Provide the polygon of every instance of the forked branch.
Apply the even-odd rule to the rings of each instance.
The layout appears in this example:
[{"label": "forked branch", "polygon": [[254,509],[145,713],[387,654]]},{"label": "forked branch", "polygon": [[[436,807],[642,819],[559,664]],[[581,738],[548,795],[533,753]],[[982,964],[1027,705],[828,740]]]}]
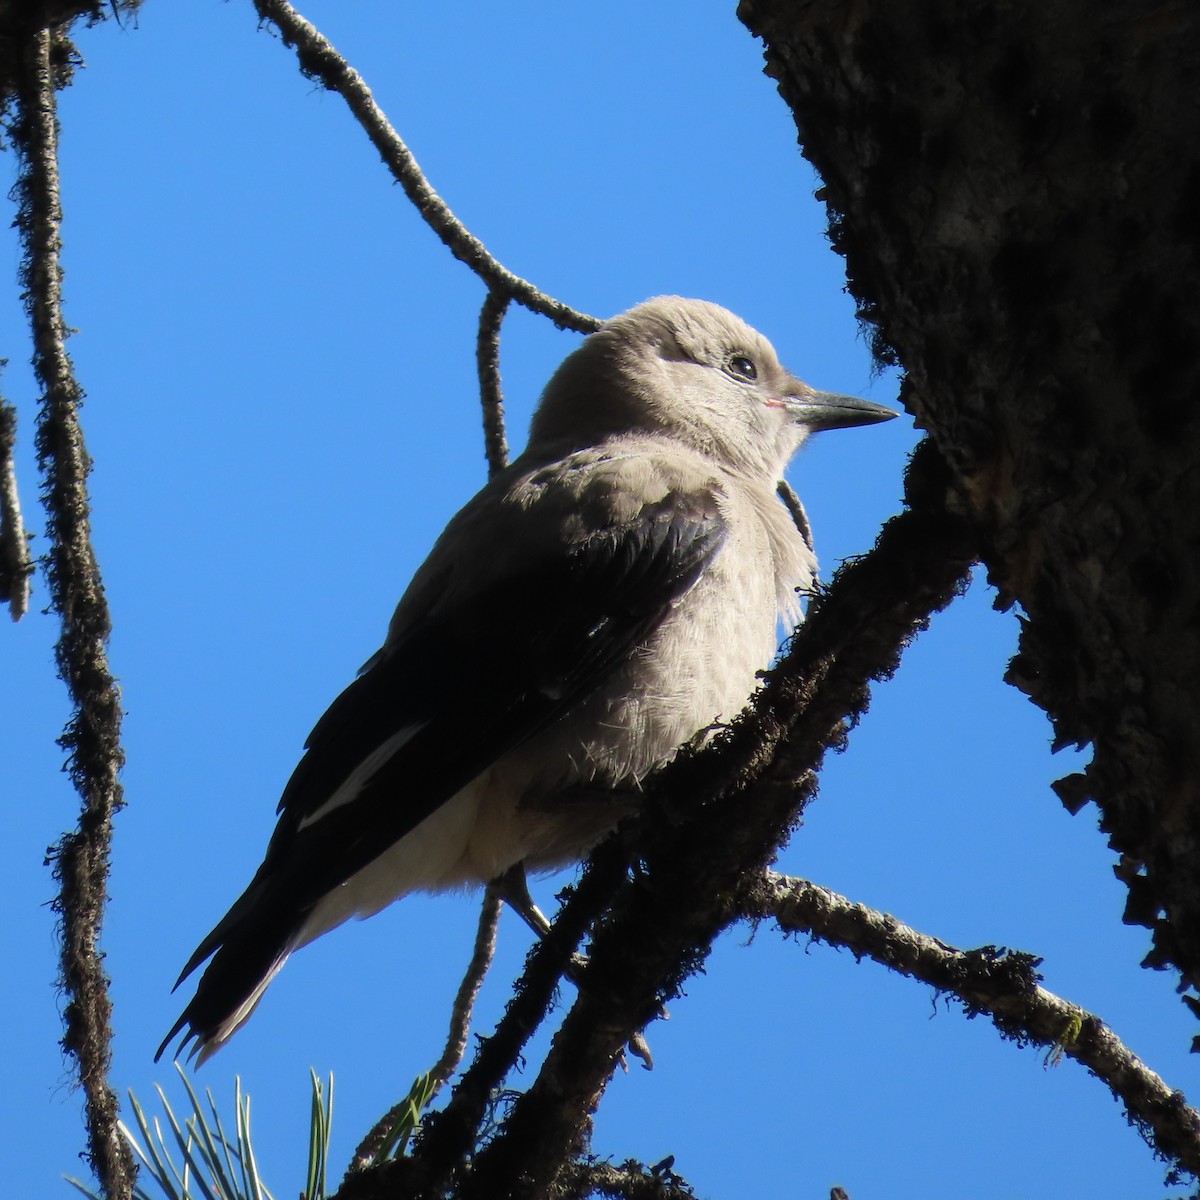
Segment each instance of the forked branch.
[{"label": "forked branch", "polygon": [[1125,1107],[1128,1116],[1154,1149],[1200,1179],[1200,1115],[1120,1041],[1101,1019],[1041,987],[1034,957],[987,947],[968,951],[956,949],[895,919],[813,883],[767,871],[741,897],[742,914],[749,919],[772,919],[784,932],[801,933],[834,946],[840,946],[959,999],[969,1014],[986,1013],[1006,1037],[1049,1047],[1049,1063],[1063,1056],[1075,1059],[1106,1084]]},{"label": "forked branch", "polygon": [[285,43],[295,49],[303,73],[341,95],[414,206],[454,256],[482,279],[491,291],[510,298],[553,321],[559,327],[587,333],[598,327],[599,321],[550,297],[503,266],[459,220],[427,180],[411,152],[374,99],[369,87],[332,44],[285,0],[253,0],[261,18],[277,26]]}]

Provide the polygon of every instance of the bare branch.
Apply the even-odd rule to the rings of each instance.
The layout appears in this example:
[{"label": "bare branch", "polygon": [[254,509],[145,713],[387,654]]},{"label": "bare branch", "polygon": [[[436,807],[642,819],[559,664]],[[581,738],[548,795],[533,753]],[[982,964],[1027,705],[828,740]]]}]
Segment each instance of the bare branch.
[{"label": "bare branch", "polygon": [[1200,1179],[1200,1115],[1133,1054],[1098,1017],[1041,988],[1035,968],[1041,960],[988,947],[963,952],[906,925],[890,915],[868,908],[817,884],[767,871],[741,898],[742,915],[752,919],[772,918],[785,932],[801,933],[872,959],[893,970],[959,998],[969,1014],[986,1013],[1006,1037],[1051,1047],[1051,1062],[1063,1055],[1077,1060],[1105,1084],[1124,1105],[1130,1119],[1154,1149]]},{"label": "bare branch", "polygon": [[813,550],[813,541],[811,527],[806,511],[799,496],[786,480],[781,479],[777,486],[777,492],[792,518],[793,522],[809,549]]},{"label": "bare branch", "polygon": [[511,299],[510,295],[492,289],[488,292],[480,312],[476,354],[483,418],[485,452],[489,466],[489,474],[494,476],[506,466],[508,461],[508,446],[506,441],[499,358],[501,324]]},{"label": "bare branch", "polygon": [[[481,985],[493,959],[501,902],[491,887],[485,889],[472,957],[453,1003],[447,1044],[442,1056],[430,1073],[434,1088],[425,1103],[429,1104],[457,1069],[465,1052],[473,1007]],[[411,1101],[407,1096],[395,1105],[377,1121],[356,1149],[347,1172],[347,1177],[373,1166]]]},{"label": "bare branch", "polygon": [[498,923],[502,905],[499,896],[490,885],[484,893],[472,958],[454,1001],[446,1049],[431,1073],[435,1083],[434,1096],[454,1074],[461,1062],[466,1048],[471,1017],[476,998],[494,956]]},{"label": "bare branch", "polygon": [[31,35],[22,53],[18,116],[9,130],[22,159],[18,223],[25,246],[23,272],[34,345],[33,365],[44,392],[37,436],[39,460],[45,474],[44,491],[49,542],[48,582],[52,605],[62,616],[62,632],[55,651],[60,676],[66,683],[76,710],[59,743],[68,751],[70,773],[83,802],[78,830],[64,836],[50,858],[61,890],[54,904],[62,924],[61,983],[66,992],[64,1049],[75,1057],[85,1093],[89,1159],[109,1200],[129,1198],[137,1169],[117,1127],[118,1101],[107,1080],[110,1058],[110,998],[98,946],[106,897],[112,817],[122,803],[118,772],[122,763],[119,696],[105,656],[111,621],[91,540],[86,480],[90,465],[77,415],[83,395],[66,350],[61,290],[59,181],[57,166],[56,67],[70,47],[58,32],[42,28]]},{"label": "bare branch", "polygon": [[30,594],[30,578],[33,570],[19,500],[13,456],[16,437],[16,411],[0,397],[0,603],[8,603],[12,620],[17,621],[27,612]]},{"label": "bare branch", "polygon": [[523,1047],[549,1011],[559,983],[583,935],[598,913],[607,905],[625,877],[626,854],[619,837],[607,840],[592,856],[582,879],[574,888],[564,889],[566,898],[548,934],[534,942],[515,992],[493,1034],[481,1042],[474,1060],[455,1087],[445,1110],[431,1115],[424,1126],[414,1155],[416,1172],[430,1189],[422,1194],[435,1194],[474,1150],[494,1094],[517,1061]]},{"label": "bare branch", "polygon": [[321,33],[284,0],[253,0],[261,19],[276,24],[286,45],[295,48],[302,72],[341,95],[414,206],[452,254],[483,280],[492,291],[509,296],[522,305],[551,319],[559,327],[589,333],[599,327],[599,321],[553,299],[505,268],[459,220],[426,179],[410,150],[392,127],[364,81]]}]

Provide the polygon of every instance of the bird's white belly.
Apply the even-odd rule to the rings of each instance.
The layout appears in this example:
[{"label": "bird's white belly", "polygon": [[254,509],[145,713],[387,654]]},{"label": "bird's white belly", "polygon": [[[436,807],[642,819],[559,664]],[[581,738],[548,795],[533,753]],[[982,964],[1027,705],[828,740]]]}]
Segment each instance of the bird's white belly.
[{"label": "bird's white belly", "polygon": [[768,665],[776,648],[777,601],[770,580],[730,580],[715,572],[703,579],[626,667],[620,669],[602,690],[570,715],[497,763],[481,804],[467,856],[489,877],[522,859],[533,869],[551,868],[581,858],[635,806],[641,781],[694,739],[703,738],[741,713],[757,686],[757,673]]}]

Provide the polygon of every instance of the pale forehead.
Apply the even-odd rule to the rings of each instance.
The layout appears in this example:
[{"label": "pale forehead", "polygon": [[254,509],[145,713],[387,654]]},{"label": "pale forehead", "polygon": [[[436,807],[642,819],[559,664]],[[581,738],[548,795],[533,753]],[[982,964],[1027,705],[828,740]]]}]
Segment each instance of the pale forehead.
[{"label": "pale forehead", "polygon": [[684,347],[715,353],[738,350],[756,352],[761,356],[775,359],[775,351],[767,339],[727,309],[710,302],[669,296],[655,298],[638,305],[613,321],[628,321],[635,326],[669,327]]}]

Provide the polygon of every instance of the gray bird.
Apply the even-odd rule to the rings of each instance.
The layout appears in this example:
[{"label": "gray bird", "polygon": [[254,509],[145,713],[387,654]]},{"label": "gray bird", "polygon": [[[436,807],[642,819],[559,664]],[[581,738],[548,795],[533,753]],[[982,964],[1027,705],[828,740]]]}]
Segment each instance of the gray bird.
[{"label": "gray bird", "polygon": [[245,891],[191,956],[179,983],[211,956],[197,991],[157,1053],[187,1027],[181,1043],[203,1062],[241,1027],[290,953],[353,916],[365,918],[412,891],[439,891],[577,862],[633,808],[639,783],[689,741],[743,709],[777,648],[777,622],[799,620],[798,596],[814,582],[814,553],[775,494],[783,468],[809,432],[885,421],[897,414],[870,401],[815,391],[783,369],[768,341],[728,311],[708,302],[661,296],[613,317],[564,360],[541,396],[524,453],[491,481],[452,519],[399,602],[383,646],[318,722],[278,805],[279,818],[263,863]]}]

